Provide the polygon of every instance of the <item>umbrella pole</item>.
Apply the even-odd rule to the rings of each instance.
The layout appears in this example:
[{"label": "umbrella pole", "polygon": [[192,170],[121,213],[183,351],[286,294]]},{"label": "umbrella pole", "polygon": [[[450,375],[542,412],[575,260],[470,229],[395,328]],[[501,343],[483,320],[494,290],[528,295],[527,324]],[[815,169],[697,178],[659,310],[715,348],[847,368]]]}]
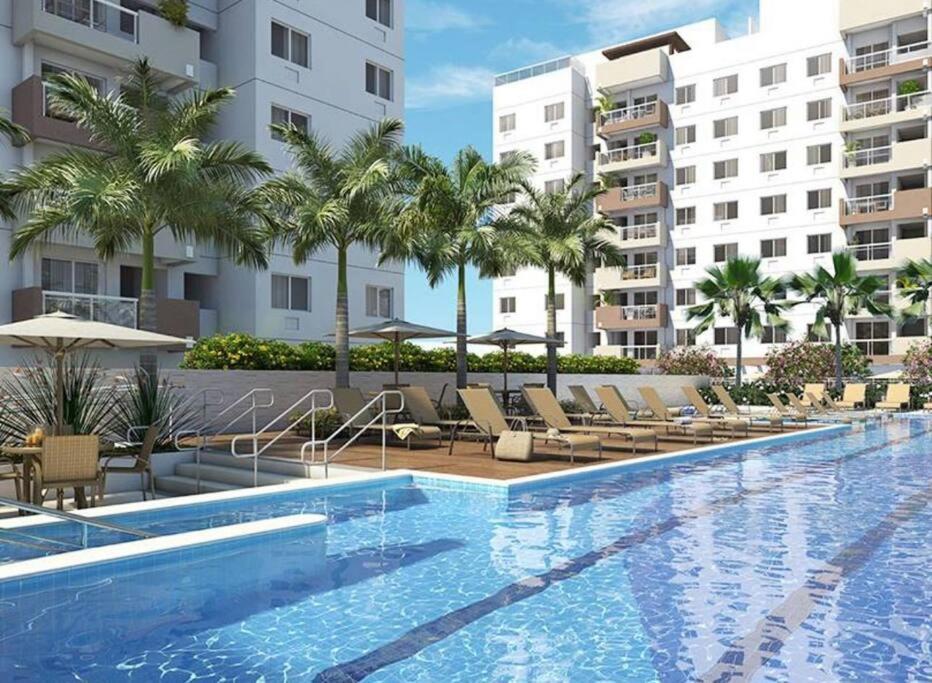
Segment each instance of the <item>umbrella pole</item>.
[{"label": "umbrella pole", "polygon": [[503,396],[506,409],[510,406],[508,390],[508,346],[506,343],[503,347],[503,358],[502,362],[503,374]]},{"label": "umbrella pole", "polygon": [[64,431],[63,407],[64,399],[64,351],[60,345],[55,354],[55,374],[56,396],[56,416],[55,435],[61,435]]},{"label": "umbrella pole", "polygon": [[399,385],[399,377],[400,355],[400,343],[397,335],[394,341],[394,378],[395,388],[397,389]]}]

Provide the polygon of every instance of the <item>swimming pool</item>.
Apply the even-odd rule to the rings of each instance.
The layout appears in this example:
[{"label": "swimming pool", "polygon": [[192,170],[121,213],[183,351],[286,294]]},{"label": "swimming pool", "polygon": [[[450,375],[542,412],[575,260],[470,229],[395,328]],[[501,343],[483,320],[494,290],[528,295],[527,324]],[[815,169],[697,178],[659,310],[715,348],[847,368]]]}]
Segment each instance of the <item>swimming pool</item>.
[{"label": "swimming pool", "polygon": [[748,680],[903,680],[932,678],[932,582],[930,571],[932,421],[904,419],[766,446],[751,444],[715,457],[594,476],[512,492],[425,479],[321,493],[298,491],[212,506],[181,506],[166,514],[121,515],[119,522],[149,530],[171,532],[296,513],[322,513],[328,517],[323,558],[317,536],[296,534],[274,543],[260,540],[190,557],[181,565],[140,560],[0,584],[0,658],[3,680],[228,680],[413,681],[714,680],[739,672]]}]

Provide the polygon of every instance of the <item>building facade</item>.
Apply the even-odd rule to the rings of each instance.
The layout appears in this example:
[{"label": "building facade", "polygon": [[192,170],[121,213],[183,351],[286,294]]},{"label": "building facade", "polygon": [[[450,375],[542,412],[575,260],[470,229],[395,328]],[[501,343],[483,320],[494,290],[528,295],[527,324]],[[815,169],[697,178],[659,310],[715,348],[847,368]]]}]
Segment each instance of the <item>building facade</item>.
[{"label": "building facade", "polygon": [[[89,146],[86,135],[71,122],[55,117],[46,106],[43,79],[61,70],[81,73],[103,92],[119,90],[118,78],[139,56],[147,56],[168,92],[181,94],[192,88],[234,86],[238,96],[222,113],[214,137],[236,141],[261,153],[279,173],[291,162],[267,126],[281,120],[314,129],[338,148],[355,133],[387,116],[403,118],[404,86],[404,0],[354,0],[336,3],[310,3],[299,0],[191,0],[186,27],[176,28],[156,13],[157,0],[0,0],[0,106],[31,133],[34,141],[20,148],[0,144],[0,169],[12,169],[70,145]],[[194,338],[220,332],[238,331],[289,341],[322,340],[333,331],[335,312],[336,255],[325,250],[300,267],[280,247],[272,256],[269,270],[258,272],[237,266],[208,244],[178,244],[166,234],[156,245],[158,315],[161,331]],[[102,263],[85,240],[55,239],[27,256],[0,266],[0,321],[22,319],[44,311],[61,309],[135,326],[141,271],[141,249]],[[377,266],[377,255],[361,247],[353,251],[349,260],[350,314],[353,325],[363,325],[403,313],[403,265]],[[0,223],[0,253],[7,254],[14,226]]]},{"label": "building facade", "polygon": [[[750,20],[747,34],[730,38],[714,18],[590,53],[567,57],[498,76],[494,90],[494,149],[496,158],[520,148],[534,153],[539,161],[534,182],[544,189],[558,189],[572,172],[581,172],[610,186],[594,208],[613,222],[627,261],[625,269],[596,267],[586,288],[558,281],[558,327],[568,351],[633,357],[649,363],[665,348],[707,342],[726,358],[734,358],[737,330],[725,319],[697,338],[686,318],[685,309],[698,301],[694,285],[708,266],[738,254],[761,258],[764,274],[783,277],[829,263],[833,250],[849,249],[857,259],[859,271],[883,276],[890,285],[884,296],[899,306],[894,273],[907,260],[932,256],[932,97],[929,0],[896,0],[880,3],[851,0],[760,0],[759,29]],[[544,274],[525,268],[493,283],[495,324],[541,334],[545,326]],[[897,360],[914,340],[928,333],[929,320],[904,323],[873,317],[864,310],[849,322],[843,334],[880,362]],[[789,311],[790,331],[767,329],[761,339],[746,340],[744,353],[750,363],[759,362],[774,345],[809,336],[815,307],[803,304]]]}]

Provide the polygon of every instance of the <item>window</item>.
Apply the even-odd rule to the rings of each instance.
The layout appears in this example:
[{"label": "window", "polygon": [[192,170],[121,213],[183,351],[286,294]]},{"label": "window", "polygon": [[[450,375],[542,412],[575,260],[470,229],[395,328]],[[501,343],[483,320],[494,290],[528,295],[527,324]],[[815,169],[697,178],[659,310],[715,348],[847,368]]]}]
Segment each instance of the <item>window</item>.
[{"label": "window", "polygon": [[696,334],[694,329],[676,329],[676,346],[696,346]]},{"label": "window", "polygon": [[687,125],[689,126],[677,127],[675,130],[675,144],[678,146],[693,143],[696,141],[696,125]]},{"label": "window", "polygon": [[678,288],[676,291],[676,306],[691,306],[696,304],[696,290],[693,288]]},{"label": "window", "polygon": [[734,74],[724,77],[717,78],[713,80],[713,96],[720,97],[736,93],[738,89],[738,74]]},{"label": "window", "polygon": [[785,170],[787,166],[787,158],[786,151],[780,151],[765,153],[760,155],[760,172],[771,172]]},{"label": "window", "polygon": [[760,244],[761,258],[777,258],[786,256],[786,246],[787,242],[786,238],[773,239],[761,240]]},{"label": "window", "polygon": [[393,307],[394,289],[388,288],[373,286],[366,286],[366,315],[370,317],[393,318]]},{"label": "window", "polygon": [[738,341],[738,327],[714,327],[714,345],[735,345]]},{"label": "window", "polygon": [[736,257],[738,253],[738,243],[714,244],[714,262],[719,263],[725,262]]},{"label": "window", "polygon": [[306,311],[311,311],[310,300],[310,278],[272,274],[271,279],[271,308],[276,309]]},{"label": "window", "polygon": [[565,149],[564,141],[560,141],[545,143],[544,155],[546,160],[550,160],[564,157]]},{"label": "window", "polygon": [[42,282],[42,289],[46,291],[85,294],[98,294],[98,267],[96,263],[74,262],[67,260],[43,258],[41,278]]},{"label": "window", "polygon": [[714,162],[714,179],[718,180],[728,178],[732,178],[738,176],[738,158]]},{"label": "window", "polygon": [[[565,306],[565,294],[561,293],[555,293],[555,310],[564,310]],[[544,299],[544,311],[547,307],[547,297],[545,294]]]},{"label": "window", "polygon": [[694,83],[686,86],[677,87],[675,91],[675,104],[680,105],[691,103],[695,101],[696,97],[696,88]]},{"label": "window", "polygon": [[714,138],[730,137],[738,134],[738,117],[730,117],[728,118],[714,121],[713,128],[713,134]]},{"label": "window", "polygon": [[786,117],[787,107],[773,108],[775,109],[765,110],[760,112],[760,124],[761,130],[766,130],[775,128],[785,126],[787,121]]},{"label": "window", "polygon": [[831,52],[818,55],[807,58],[807,76],[812,77],[831,72],[832,68],[831,61]]},{"label": "window", "polygon": [[823,333],[817,333],[814,324],[807,324],[807,330],[806,337],[807,341],[811,342],[832,341],[833,331],[831,325],[827,324]]},{"label": "window", "polygon": [[393,4],[392,0],[366,0],[366,16],[371,19],[387,27],[392,27],[393,23]]},{"label": "window", "polygon": [[765,196],[761,197],[760,202],[760,211],[761,215],[772,215],[786,212],[786,194],[779,194],[781,195]]},{"label": "window", "polygon": [[513,114],[503,115],[499,117],[499,132],[501,133],[513,131],[516,127],[516,114],[512,113]]},{"label": "window", "polygon": [[393,91],[394,75],[392,71],[367,61],[366,66],[366,91],[369,93],[390,101],[393,100]]},{"label": "window", "polygon": [[[102,78],[68,69],[44,62],[41,64],[41,73],[43,82],[47,82],[48,78],[52,76],[67,74],[79,77],[86,81],[90,85],[102,96],[106,94],[106,81]],[[45,103],[47,116],[61,120],[71,121],[72,119],[63,113],[52,111],[51,104],[48,97],[48,92],[46,89]]]},{"label": "window", "polygon": [[829,144],[807,146],[807,165],[813,165],[826,164],[831,162],[832,154],[832,146],[829,142]]},{"label": "window", "polygon": [[692,206],[690,207],[682,207],[676,209],[676,225],[693,225],[696,221],[696,208]]},{"label": "window", "polygon": [[561,192],[565,189],[565,181],[562,179],[557,179],[553,180],[545,181],[544,186],[544,192],[547,194],[555,194]]},{"label": "window", "polygon": [[309,50],[310,40],[308,35],[273,21],[271,25],[271,51],[274,56],[284,59],[303,67],[308,67],[310,63],[310,57]]},{"label": "window", "polygon": [[832,239],[830,233],[820,233],[822,234],[807,235],[807,254],[814,254],[827,253],[831,252]]},{"label": "window", "polygon": [[544,114],[545,122],[554,122],[564,118],[564,103],[562,102],[552,104],[544,106]]},{"label": "window", "polygon": [[831,117],[831,98],[826,98],[815,101],[809,102],[807,104],[807,121],[812,121],[825,119]]},{"label": "window", "polygon": [[691,166],[681,167],[676,169],[676,185],[679,186],[696,183],[696,166]]},{"label": "window", "polygon": [[[272,104],[271,109],[271,124],[292,125],[306,134],[309,130],[309,117],[305,114],[293,111]],[[274,140],[280,141],[284,138],[276,131],[272,130],[271,135]]]},{"label": "window", "polygon": [[499,299],[500,309],[500,313],[506,314],[511,313],[515,313],[516,309],[516,297],[502,297]]},{"label": "window", "polygon": [[811,190],[807,192],[807,206],[808,210],[813,210],[830,208],[832,203],[832,191],[829,187],[825,189]]},{"label": "window", "polygon": [[786,62],[772,66],[766,67],[760,69],[760,87],[766,87],[779,84],[786,81]]},{"label": "window", "polygon": [[675,251],[676,266],[680,267],[692,265],[695,265],[696,261],[696,247],[686,247],[684,248],[677,248]]},{"label": "window", "polygon": [[765,344],[781,344],[787,342],[787,332],[785,328],[780,328],[768,325],[763,327],[761,341]]},{"label": "window", "polygon": [[733,220],[738,218],[738,202],[735,200],[725,202],[720,202],[713,204],[713,220],[718,221]]}]

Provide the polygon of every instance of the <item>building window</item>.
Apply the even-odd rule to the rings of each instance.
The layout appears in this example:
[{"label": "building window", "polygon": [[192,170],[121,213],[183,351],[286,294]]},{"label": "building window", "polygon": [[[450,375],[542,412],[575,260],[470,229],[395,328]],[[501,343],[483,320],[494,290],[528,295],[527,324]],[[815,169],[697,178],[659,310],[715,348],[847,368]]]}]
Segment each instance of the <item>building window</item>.
[{"label": "building window", "polygon": [[814,342],[831,341],[833,336],[833,328],[828,324],[826,325],[825,334],[817,334],[813,324],[807,324],[806,340],[810,342]]},{"label": "building window", "polygon": [[371,19],[389,28],[393,27],[393,4],[392,0],[366,0],[366,16]]},{"label": "building window", "polygon": [[512,114],[503,115],[499,117],[499,132],[502,133],[513,131],[516,127],[516,114],[512,113]]},{"label": "building window", "polygon": [[761,130],[766,130],[785,126],[787,121],[786,117],[787,109],[785,106],[772,109],[766,110],[760,112],[760,124]]},{"label": "building window", "polygon": [[274,56],[287,60],[299,66],[307,68],[310,64],[310,39],[308,35],[273,21],[271,25],[271,51]]},{"label": "building window", "polygon": [[831,61],[831,52],[818,55],[807,58],[807,76],[812,77],[831,72],[832,68]]},{"label": "building window", "polygon": [[733,220],[738,218],[738,202],[735,200],[725,202],[718,202],[713,205],[713,220],[716,221]]},{"label": "building window", "polygon": [[544,190],[545,194],[555,194],[561,192],[565,189],[565,181],[562,179],[557,179],[553,180],[549,180],[544,182]]},{"label": "building window", "polygon": [[825,119],[831,117],[831,98],[826,98],[815,101],[809,102],[807,104],[807,121],[813,121]]},{"label": "building window", "polygon": [[98,267],[96,263],[79,262],[57,259],[43,258],[41,277],[43,291],[96,295],[98,291]]},{"label": "building window", "polygon": [[807,254],[814,254],[827,253],[831,252],[832,243],[831,234],[829,233],[807,235]]},{"label": "building window", "polygon": [[676,226],[687,225],[693,225],[696,221],[696,208],[692,206],[690,207],[682,207],[676,209]]},{"label": "building window", "polygon": [[694,329],[676,329],[676,346],[695,346],[697,341],[696,334]]},{"label": "building window", "polygon": [[787,342],[787,332],[785,328],[780,328],[767,325],[769,326],[763,326],[761,340],[765,344],[782,344]]},{"label": "building window", "polygon": [[696,179],[696,166],[691,166],[681,167],[676,169],[676,185],[681,186],[695,183]]},{"label": "building window", "polygon": [[830,163],[832,156],[832,146],[829,142],[829,144],[807,146],[807,165],[817,165]]},{"label": "building window", "polygon": [[714,245],[714,252],[713,259],[715,263],[722,263],[737,257],[738,253],[738,243],[727,243],[725,244],[718,244]]},{"label": "building window", "polygon": [[[565,306],[565,294],[561,293],[555,293],[555,299],[554,297],[555,306],[555,310],[559,311],[564,310]],[[547,308],[547,297],[545,294],[544,301],[544,310],[548,309]]]},{"label": "building window", "polygon": [[728,76],[717,78],[713,80],[713,96],[720,97],[736,93],[738,89],[738,74],[734,74]]},{"label": "building window", "polygon": [[377,65],[370,62],[366,62],[366,91],[371,94],[386,100],[393,101],[393,89],[394,75],[392,71]]},{"label": "building window", "polygon": [[737,177],[738,173],[738,160],[736,157],[735,159],[731,159],[714,162],[714,179],[719,180],[721,179]]},{"label": "building window", "polygon": [[544,114],[545,122],[554,122],[563,119],[565,114],[564,111],[564,103],[562,102],[546,105],[544,108]]},{"label": "building window", "polygon": [[309,278],[272,274],[271,279],[271,308],[278,309],[300,311],[311,311],[311,301],[310,290],[311,282]]},{"label": "building window", "polygon": [[832,203],[832,191],[829,187],[825,189],[811,190],[807,192],[807,206],[808,210],[814,210],[830,208]]},{"label": "building window", "polygon": [[738,119],[736,116],[714,121],[713,126],[713,135],[715,139],[733,136],[738,134]]},{"label": "building window", "polygon": [[761,258],[777,258],[786,256],[786,248],[787,242],[786,238],[773,239],[761,240],[760,244]]},{"label": "building window", "polygon": [[565,149],[564,141],[560,141],[545,143],[544,154],[546,160],[550,160],[564,157]]},{"label": "building window", "polygon": [[675,256],[676,266],[681,267],[686,266],[695,265],[696,261],[696,247],[686,247],[684,248],[677,248],[675,251]]},{"label": "building window", "polygon": [[677,288],[675,297],[676,305],[678,307],[695,305],[696,301],[696,290],[693,288]]},{"label": "building window", "polygon": [[781,194],[779,195],[767,196],[761,197],[760,202],[761,207],[760,209],[761,215],[771,215],[785,213],[786,211],[786,194]]},{"label": "building window", "polygon": [[695,101],[696,97],[696,87],[694,83],[686,86],[677,87],[675,90],[675,104],[680,105],[691,103]]},{"label": "building window", "polygon": [[735,345],[738,341],[738,327],[714,327],[714,345]]},{"label": "building window", "polygon": [[394,314],[393,306],[394,292],[392,288],[379,287],[375,286],[366,286],[366,315],[370,317],[392,318]]},{"label": "building window", "polygon": [[[291,125],[306,134],[308,133],[310,121],[308,115],[290,110],[272,104],[271,109],[271,124]],[[274,140],[281,141],[283,140],[282,136],[273,129],[271,135]]]},{"label": "building window", "polygon": [[[69,74],[68,75],[82,78],[102,96],[106,95],[106,82],[103,78],[43,62],[41,65],[41,74],[43,82],[47,82],[50,76]],[[48,90],[45,90],[45,115],[51,118],[68,121],[74,120],[63,113],[53,111],[48,95]]]},{"label": "building window", "polygon": [[516,297],[502,297],[499,299],[500,309],[500,313],[505,314],[511,313],[515,313],[516,309]]},{"label": "building window", "polygon": [[786,62],[772,66],[766,67],[760,69],[760,87],[766,87],[786,82]]},{"label": "building window", "polygon": [[779,151],[766,153],[760,155],[760,172],[771,172],[785,170],[787,166],[787,155],[786,151]]},{"label": "building window", "polygon": [[687,125],[689,126],[677,127],[675,130],[675,144],[678,146],[695,143],[696,139],[696,125]]}]

